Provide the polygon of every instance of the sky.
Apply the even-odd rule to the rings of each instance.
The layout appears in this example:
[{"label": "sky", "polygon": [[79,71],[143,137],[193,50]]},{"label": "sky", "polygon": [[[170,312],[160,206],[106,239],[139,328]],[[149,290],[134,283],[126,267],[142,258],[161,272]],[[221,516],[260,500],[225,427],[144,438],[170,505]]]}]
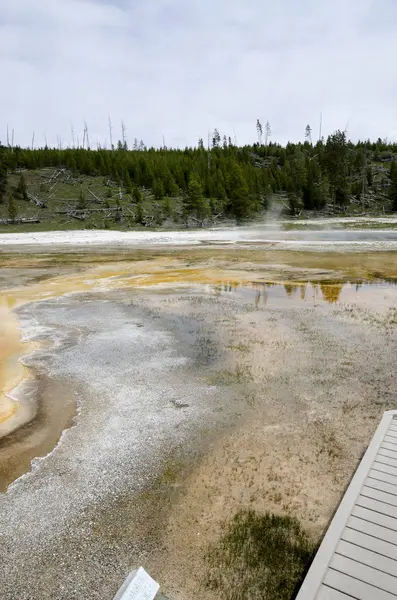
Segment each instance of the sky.
[{"label": "sky", "polygon": [[346,127],[350,139],[379,138],[397,141],[397,34],[397,0],[5,0],[0,0],[0,67],[2,86],[0,97],[0,140],[5,144],[7,127],[14,130],[15,144],[30,146],[35,132],[34,146],[43,146],[46,138],[49,145],[72,145],[72,126],[75,140],[81,142],[86,121],[91,146],[110,144],[108,120],[111,116],[113,141],[121,138],[121,121],[125,124],[127,141],[131,146],[135,137],[149,146],[172,146],[194,145],[216,128],[241,144],[256,142],[256,120],[270,123],[273,142],[302,141],[307,123],[312,127],[313,139],[318,137],[321,112],[323,136]]}]

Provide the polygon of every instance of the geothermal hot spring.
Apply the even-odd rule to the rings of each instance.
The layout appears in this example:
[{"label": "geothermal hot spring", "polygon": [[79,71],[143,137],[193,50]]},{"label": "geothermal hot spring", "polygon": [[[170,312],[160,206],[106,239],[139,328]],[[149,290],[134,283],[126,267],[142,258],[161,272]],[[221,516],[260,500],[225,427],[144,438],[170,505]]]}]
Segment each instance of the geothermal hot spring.
[{"label": "geothermal hot spring", "polygon": [[112,598],[129,571],[141,564],[159,581],[164,594],[172,600],[217,599],[221,593],[205,585],[208,570],[207,549],[218,541],[225,525],[238,510],[266,511],[296,517],[314,544],[320,539],[384,410],[397,408],[395,385],[397,337],[397,230],[367,221],[354,221],[350,228],[331,229],[328,222],[303,223],[300,230],[270,227],[171,233],[69,232],[0,236],[0,597],[5,600]]}]

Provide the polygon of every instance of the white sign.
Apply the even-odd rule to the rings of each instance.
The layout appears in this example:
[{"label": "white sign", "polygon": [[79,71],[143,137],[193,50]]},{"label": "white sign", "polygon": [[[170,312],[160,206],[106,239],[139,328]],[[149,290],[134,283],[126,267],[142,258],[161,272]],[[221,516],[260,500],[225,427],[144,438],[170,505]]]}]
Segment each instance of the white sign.
[{"label": "white sign", "polygon": [[131,572],[119,590],[113,600],[154,600],[155,597],[160,587],[158,583],[154,581],[146,571],[141,566],[138,570]]}]

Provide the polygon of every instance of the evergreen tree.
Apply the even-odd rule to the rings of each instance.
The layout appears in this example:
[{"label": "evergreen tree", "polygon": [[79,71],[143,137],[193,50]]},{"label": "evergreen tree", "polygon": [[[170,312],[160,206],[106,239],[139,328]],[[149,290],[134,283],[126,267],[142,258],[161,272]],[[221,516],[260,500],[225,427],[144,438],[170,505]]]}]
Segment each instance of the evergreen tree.
[{"label": "evergreen tree", "polygon": [[130,177],[128,170],[127,170],[124,175],[124,186],[127,194],[132,194],[132,185]]},{"label": "evergreen tree", "polygon": [[220,144],[221,138],[221,137],[218,130],[216,128],[213,133],[212,142],[212,147],[214,148],[218,148]]},{"label": "evergreen tree", "polygon": [[4,200],[5,195],[7,190],[8,178],[8,172],[7,167],[4,160],[0,153],[0,202],[1,204]]},{"label": "evergreen tree", "polygon": [[308,124],[305,129],[305,139],[307,143],[312,144],[312,131],[310,125]]},{"label": "evergreen tree", "polygon": [[174,179],[172,177],[171,179],[168,183],[168,192],[169,196],[173,197],[178,195],[179,193],[179,188]]},{"label": "evergreen tree", "polygon": [[313,171],[310,167],[310,162],[308,168],[308,174],[306,184],[303,188],[303,202],[305,210],[311,210],[315,208],[315,199],[316,191],[315,186],[314,175]]},{"label": "evergreen tree", "polygon": [[18,198],[20,198],[24,200],[28,200],[28,198],[27,187],[25,178],[23,174],[21,174],[18,185],[17,186],[15,191]]},{"label": "evergreen tree", "polygon": [[210,208],[208,200],[204,198],[202,184],[197,174],[193,173],[190,178],[188,188],[187,194],[185,195],[183,209],[186,224],[189,216],[193,216],[198,219],[201,223],[210,215]]},{"label": "evergreen tree", "polygon": [[66,163],[67,167],[72,171],[77,171],[77,166],[75,158],[73,155],[69,155],[67,160]]},{"label": "evergreen tree", "polygon": [[288,195],[288,203],[290,214],[295,216],[297,215],[301,212],[304,207],[304,205],[300,196],[300,195],[294,192],[289,192]]},{"label": "evergreen tree", "polygon": [[137,223],[142,224],[144,224],[143,202],[142,194],[137,186],[135,186],[133,190],[133,200],[136,205],[135,219]]},{"label": "evergreen tree", "polygon": [[348,196],[348,184],[346,168],[347,162],[347,155],[348,151],[346,137],[346,133],[338,130],[333,134],[328,137],[325,147],[325,164],[329,178],[331,191],[334,203],[339,204],[345,204]]},{"label": "evergreen tree", "polygon": [[79,198],[77,207],[79,210],[83,210],[87,208],[88,202],[87,204],[87,199],[86,194],[83,188],[81,188],[79,194]]},{"label": "evergreen tree", "polygon": [[330,189],[328,177],[326,175],[322,175],[316,183],[315,185],[314,204],[314,209],[320,210],[329,202],[330,198]]},{"label": "evergreen tree", "polygon": [[303,152],[297,151],[291,164],[291,176],[293,180],[293,189],[301,195],[303,190],[307,184],[307,179],[308,175],[307,170],[307,164]]},{"label": "evergreen tree", "polygon": [[390,178],[389,197],[391,201],[392,205],[391,206],[392,211],[397,211],[397,163],[392,161],[390,173]]},{"label": "evergreen tree", "polygon": [[163,208],[164,214],[166,218],[173,218],[175,217],[174,204],[172,198],[171,198],[167,196],[163,200]]},{"label": "evergreen tree", "polygon": [[252,207],[250,203],[248,186],[243,174],[242,169],[239,164],[233,161],[230,165],[229,170],[227,194],[229,201],[229,212],[239,221],[249,216],[251,212]]},{"label": "evergreen tree", "polygon": [[133,195],[132,193],[133,199],[133,201],[137,204],[141,204],[142,202],[142,195],[138,187],[136,185],[133,190]]},{"label": "evergreen tree", "polygon": [[18,213],[18,207],[16,202],[14,198],[10,195],[8,199],[8,214],[10,219],[14,221],[16,220]]},{"label": "evergreen tree", "polygon": [[259,120],[258,118],[257,120],[256,127],[258,140],[258,144],[261,145],[262,145],[262,138],[263,132],[262,125]]},{"label": "evergreen tree", "polygon": [[161,179],[155,179],[153,183],[152,189],[154,195],[157,200],[161,200],[164,196],[165,195],[165,191],[163,183]]},{"label": "evergreen tree", "polygon": [[143,207],[141,203],[139,204],[138,204],[136,208],[135,219],[137,223],[144,225],[144,216]]},{"label": "evergreen tree", "polygon": [[[79,156],[80,164],[78,162],[77,165],[79,168],[80,172],[86,175],[94,175],[95,173],[95,169],[93,161],[91,154],[91,152],[87,150],[82,154]],[[57,165],[60,166],[62,165]]]},{"label": "evergreen tree", "polygon": [[225,206],[227,201],[227,197],[225,188],[225,184],[223,176],[221,172],[218,172],[215,177],[213,188],[213,195],[219,200],[218,207]]}]

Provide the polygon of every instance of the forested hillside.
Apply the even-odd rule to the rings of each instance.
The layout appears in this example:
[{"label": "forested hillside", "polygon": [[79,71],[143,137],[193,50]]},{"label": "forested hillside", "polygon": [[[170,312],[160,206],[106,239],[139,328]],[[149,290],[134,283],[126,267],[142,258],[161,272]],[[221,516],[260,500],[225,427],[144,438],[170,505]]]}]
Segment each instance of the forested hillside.
[{"label": "forested hillside", "polygon": [[281,145],[274,143],[262,143],[262,129],[258,121],[258,142],[250,146],[238,147],[215,130],[209,149],[199,140],[197,147],[184,149],[146,148],[142,141],[131,149],[121,142],[112,150],[81,148],[56,149],[52,148],[30,149],[0,146],[0,217],[2,225],[29,222],[40,222],[51,228],[72,226],[87,227],[116,227],[176,225],[199,226],[229,218],[239,222],[266,211],[270,203],[277,203],[286,214],[298,216],[308,211],[321,211],[328,214],[341,214],[397,211],[397,145],[384,141],[351,143],[344,132],[338,131],[316,144],[311,143],[310,127],[306,129],[305,143]]}]

